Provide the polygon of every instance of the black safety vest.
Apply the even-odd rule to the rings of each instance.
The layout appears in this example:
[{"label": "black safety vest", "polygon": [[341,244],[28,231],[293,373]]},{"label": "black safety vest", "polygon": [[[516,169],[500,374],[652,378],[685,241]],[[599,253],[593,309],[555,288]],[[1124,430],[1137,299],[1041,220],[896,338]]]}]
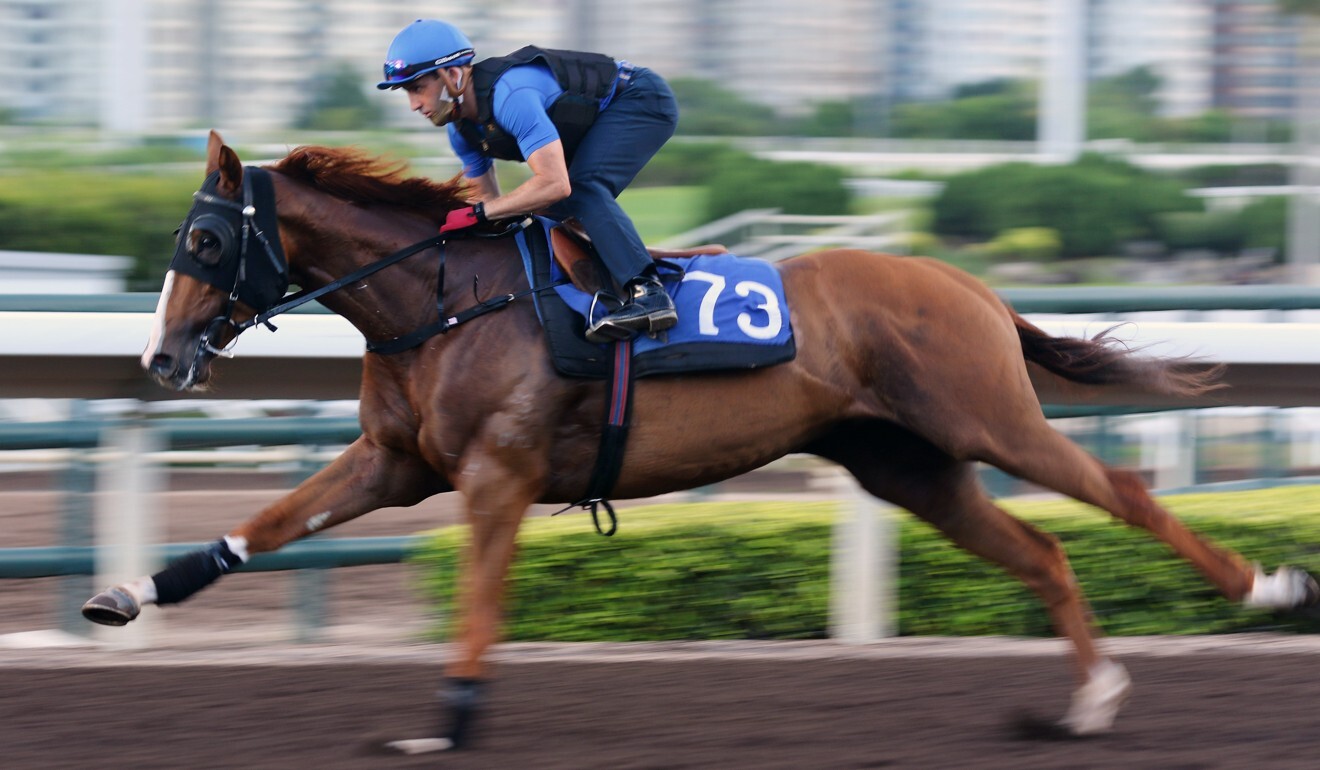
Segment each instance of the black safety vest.
[{"label": "black safety vest", "polygon": [[602,54],[548,49],[527,46],[507,56],[483,60],[472,67],[472,80],[478,113],[476,121],[461,119],[455,122],[459,132],[470,145],[497,159],[525,161],[515,138],[496,122],[493,116],[492,91],[497,80],[511,67],[540,61],[549,67],[564,93],[546,110],[563,143],[566,162],[571,163],[575,151],[599,112],[600,101],[614,88],[618,70],[615,60]]}]

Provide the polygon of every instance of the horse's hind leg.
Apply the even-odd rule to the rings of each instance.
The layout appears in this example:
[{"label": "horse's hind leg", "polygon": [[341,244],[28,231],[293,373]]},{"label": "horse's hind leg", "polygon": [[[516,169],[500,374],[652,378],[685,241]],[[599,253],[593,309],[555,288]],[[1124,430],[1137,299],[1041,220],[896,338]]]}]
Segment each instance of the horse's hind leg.
[{"label": "horse's hind leg", "polygon": [[1316,602],[1320,597],[1315,581],[1303,571],[1285,567],[1268,577],[1231,550],[1212,544],[1194,533],[1152,499],[1139,477],[1133,472],[1107,467],[1050,426],[1041,416],[1026,422],[1015,441],[998,449],[996,456],[987,461],[1012,474],[1104,509],[1127,524],[1147,530],[1200,571],[1226,598],[1252,606],[1288,609]]},{"label": "horse's hind leg", "polygon": [[972,463],[956,459],[906,430],[886,422],[840,429],[807,450],[843,464],[870,493],[900,505],[936,527],[958,546],[1004,568],[1035,592],[1049,612],[1056,631],[1073,643],[1082,684],[1062,725],[1077,735],[1108,731],[1129,689],[1129,679],[1121,666],[1101,656],[1094,641],[1095,631],[1088,607],[1058,540],[998,508],[983,492]]}]

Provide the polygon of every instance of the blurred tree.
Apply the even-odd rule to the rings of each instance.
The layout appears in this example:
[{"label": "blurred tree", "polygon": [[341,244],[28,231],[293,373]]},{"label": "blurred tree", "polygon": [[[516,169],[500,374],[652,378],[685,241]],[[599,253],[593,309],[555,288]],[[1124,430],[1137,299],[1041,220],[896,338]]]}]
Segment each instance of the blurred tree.
[{"label": "blurred tree", "polygon": [[909,103],[896,106],[891,117],[891,131],[893,136],[907,138],[939,138],[1029,140],[1035,138],[1037,99],[1033,85],[1025,81],[996,81],[965,86],[959,92],[971,95],[949,101],[928,103]]},{"label": "blurred tree", "polygon": [[196,174],[133,174],[98,172],[80,168],[21,171],[7,175],[5,184],[0,184],[0,249],[13,250],[122,255],[135,258],[135,265],[129,277],[129,290],[158,290],[174,249],[174,231],[187,211],[192,191],[198,187]]},{"label": "blurred tree", "polygon": [[1265,248],[1273,251],[1277,260],[1281,260],[1285,253],[1287,241],[1288,199],[1283,197],[1267,197],[1250,204],[1239,213],[1245,245],[1249,248]]},{"label": "blurred tree", "polygon": [[1016,81],[1008,78],[998,78],[976,83],[965,84],[957,86],[953,94],[954,100],[981,96],[987,96],[1012,93],[1016,86]]},{"label": "blurred tree", "polygon": [[718,169],[724,156],[731,153],[742,154],[729,145],[715,142],[675,141],[667,144],[643,168],[631,186],[636,187],[685,185],[705,185]]},{"label": "blurred tree", "polygon": [[1125,239],[1160,237],[1163,213],[1202,210],[1202,202],[1185,194],[1185,184],[1141,170],[1119,160],[1086,154],[1075,163],[1067,166],[1041,166],[1018,162],[987,167],[950,178],[933,205],[933,231],[939,235],[988,240],[1015,228],[1049,228],[1058,232],[1060,257],[1104,256],[1112,254]]},{"label": "blurred tree", "polygon": [[760,159],[743,152],[728,150],[717,157],[716,167],[707,184],[708,201],[705,216],[710,221],[748,209],[761,208],[778,208],[789,214],[845,214],[849,212],[851,194],[844,182],[846,173],[838,167],[801,162],[781,163]]},{"label": "blurred tree", "polygon": [[991,255],[1000,259],[1046,262],[1055,259],[1062,247],[1062,243],[1059,234],[1051,228],[1037,227],[1025,227],[1023,228],[1011,228],[999,234],[991,241],[985,245],[985,250]]},{"label": "blurred tree", "polygon": [[381,124],[382,112],[379,104],[369,100],[362,87],[363,79],[353,66],[346,62],[337,62],[316,77],[313,83],[313,97],[295,123],[295,128],[321,130],[358,130],[375,127]]},{"label": "blurred tree", "polygon": [[832,101],[818,104],[811,115],[800,121],[796,134],[807,136],[838,137],[858,136],[858,103],[854,101]]},{"label": "blurred tree", "polygon": [[1276,3],[1281,10],[1286,13],[1298,13],[1305,14],[1320,15],[1320,0],[1276,0]]},{"label": "blurred tree", "polygon": [[769,107],[753,103],[711,81],[693,78],[675,78],[669,82],[680,108],[680,118],[677,130],[678,134],[721,136],[756,136],[776,133],[778,122],[775,112]]}]

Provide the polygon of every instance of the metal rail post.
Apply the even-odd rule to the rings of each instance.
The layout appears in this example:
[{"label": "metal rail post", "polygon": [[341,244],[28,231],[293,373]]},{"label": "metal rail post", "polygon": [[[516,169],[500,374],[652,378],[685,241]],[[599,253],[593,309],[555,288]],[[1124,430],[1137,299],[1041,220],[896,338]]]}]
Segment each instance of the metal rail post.
[{"label": "metal rail post", "polygon": [[[96,543],[95,580],[98,586],[109,586],[156,572],[162,564],[152,556],[152,547],[158,542],[157,521],[158,493],[161,487],[160,469],[150,456],[160,449],[162,442],[158,432],[142,420],[113,425],[102,431],[102,449],[109,455],[98,476],[95,523]],[[147,613],[128,626],[108,634],[98,634],[99,640],[124,648],[146,648],[152,621],[151,614]]]},{"label": "metal rail post", "polygon": [[832,638],[845,643],[862,644],[895,635],[896,629],[898,540],[896,524],[889,508],[868,493],[845,471],[839,468],[837,487],[842,501],[834,527],[831,555],[829,633]]},{"label": "metal rail post", "polygon": [[[60,545],[87,548],[94,544],[92,501],[96,483],[95,469],[88,458],[86,449],[74,449],[71,461],[60,472],[60,488],[62,492],[60,507]],[[94,593],[92,577],[83,575],[69,575],[60,578],[58,616],[59,629],[67,633],[85,637],[90,635],[89,623],[81,616],[80,608],[83,602]],[[71,403],[70,417],[74,420],[91,419],[85,400],[76,400]]]}]

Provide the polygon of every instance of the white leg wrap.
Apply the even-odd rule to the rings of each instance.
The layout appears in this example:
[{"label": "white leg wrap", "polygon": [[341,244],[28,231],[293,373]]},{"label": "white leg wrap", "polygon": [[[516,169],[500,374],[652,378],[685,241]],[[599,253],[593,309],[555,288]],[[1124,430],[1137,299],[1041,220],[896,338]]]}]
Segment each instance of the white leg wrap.
[{"label": "white leg wrap", "polygon": [[224,540],[229,550],[243,562],[246,563],[250,557],[248,550],[248,544],[246,538],[226,535]]},{"label": "white leg wrap", "polygon": [[1251,590],[1243,600],[1243,604],[1248,607],[1276,609],[1290,609],[1306,604],[1310,593],[1313,589],[1309,587],[1314,581],[1305,571],[1285,566],[1280,568],[1272,575],[1267,575],[1257,566]]},{"label": "white leg wrap", "polygon": [[384,746],[389,750],[404,754],[411,755],[446,751],[452,748],[452,742],[447,738],[424,738],[422,739],[407,739],[388,742]]},{"label": "white leg wrap", "polygon": [[1072,734],[1080,736],[1108,732],[1112,726],[1118,711],[1130,693],[1131,686],[1130,679],[1123,666],[1110,660],[1103,660],[1088,670],[1089,680],[1074,693],[1070,708],[1062,723]]},{"label": "white leg wrap", "polygon": [[137,579],[121,586],[121,588],[131,594],[137,601],[140,607],[149,604],[154,604],[157,600],[157,593],[154,581],[150,576],[145,576]]}]

